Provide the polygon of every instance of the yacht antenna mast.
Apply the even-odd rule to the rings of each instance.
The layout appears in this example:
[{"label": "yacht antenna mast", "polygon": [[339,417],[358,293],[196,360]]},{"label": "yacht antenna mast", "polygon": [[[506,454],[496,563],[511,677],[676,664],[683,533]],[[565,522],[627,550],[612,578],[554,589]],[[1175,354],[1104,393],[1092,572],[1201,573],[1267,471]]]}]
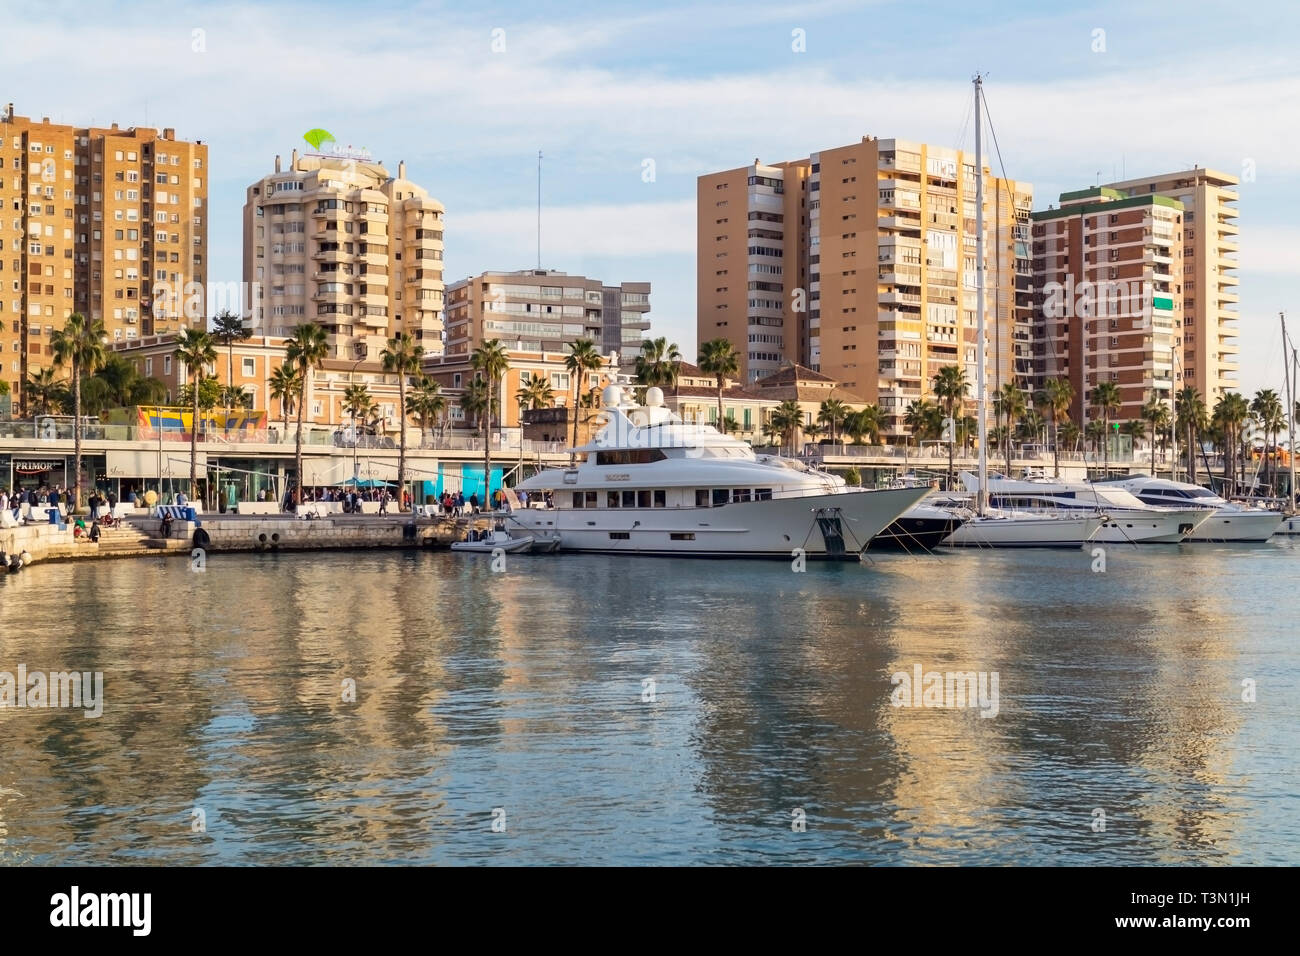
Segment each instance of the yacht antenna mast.
[{"label": "yacht antenna mast", "polygon": [[1283,348],[1284,374],[1287,395],[1288,447],[1289,473],[1288,500],[1285,510],[1286,514],[1293,514],[1295,510],[1296,496],[1295,436],[1294,423],[1296,405],[1294,396],[1295,350],[1292,348],[1293,360],[1290,371],[1286,368],[1285,357],[1288,346],[1284,311],[1280,315]]},{"label": "yacht antenna mast", "polygon": [[982,133],[981,105],[982,93],[982,76],[977,73],[973,80],[974,90],[974,129],[976,196],[975,204],[976,222],[976,296],[977,329],[976,348],[977,374],[977,409],[979,450],[978,487],[976,499],[976,514],[984,515],[988,479],[985,362],[986,333],[984,308],[985,304],[984,286],[985,282],[984,241]]}]

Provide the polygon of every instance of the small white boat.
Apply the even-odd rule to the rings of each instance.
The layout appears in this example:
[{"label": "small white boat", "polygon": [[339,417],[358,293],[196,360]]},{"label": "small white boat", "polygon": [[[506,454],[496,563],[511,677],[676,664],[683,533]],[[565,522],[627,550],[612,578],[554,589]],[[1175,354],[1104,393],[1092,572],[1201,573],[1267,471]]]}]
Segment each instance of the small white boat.
[{"label": "small white boat", "polygon": [[533,536],[513,537],[506,531],[499,529],[488,532],[470,532],[476,539],[454,542],[450,546],[453,551],[492,553],[499,550],[505,553],[524,553],[532,550],[534,541]]},{"label": "small white boat", "polygon": [[1007,513],[988,511],[982,515],[977,515],[956,528],[942,543],[951,547],[1007,548],[1016,547],[1033,548],[1079,548],[1092,541],[1105,520],[1102,514],[1082,515],[1058,515],[1035,513]]}]

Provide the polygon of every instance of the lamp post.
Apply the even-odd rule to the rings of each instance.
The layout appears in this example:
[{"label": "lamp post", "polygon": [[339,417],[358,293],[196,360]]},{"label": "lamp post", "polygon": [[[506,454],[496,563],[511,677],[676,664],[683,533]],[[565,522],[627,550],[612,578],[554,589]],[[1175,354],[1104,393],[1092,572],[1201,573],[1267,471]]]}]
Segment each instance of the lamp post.
[{"label": "lamp post", "polygon": [[[360,364],[365,361],[368,355],[368,344],[363,340],[354,344],[354,353],[356,357],[356,361],[349,373],[348,383],[350,387],[353,383],[353,376]],[[357,451],[358,437],[355,424],[356,419],[355,412],[352,416],[353,422],[353,446],[354,470],[353,477],[355,490],[359,477]]]}]

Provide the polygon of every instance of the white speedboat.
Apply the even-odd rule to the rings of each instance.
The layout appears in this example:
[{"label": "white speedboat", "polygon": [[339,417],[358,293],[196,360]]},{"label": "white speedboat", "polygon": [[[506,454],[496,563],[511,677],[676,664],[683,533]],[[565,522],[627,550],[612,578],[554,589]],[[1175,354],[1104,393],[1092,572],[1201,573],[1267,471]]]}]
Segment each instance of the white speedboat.
[{"label": "white speedboat", "polygon": [[[1207,510],[1186,506],[1179,507],[1148,505],[1129,492],[1113,484],[1054,481],[1043,478],[1014,480],[995,474],[988,481],[989,504],[991,508],[1034,513],[1055,513],[1064,516],[1099,512],[1106,517],[1091,540],[1097,543],[1180,543],[1211,517]],[[978,487],[978,478],[964,471],[960,476],[968,491],[974,493]]]},{"label": "white speedboat", "polygon": [[522,553],[532,550],[534,540],[532,536],[513,537],[506,531],[498,529],[484,532],[470,532],[471,537],[466,540],[451,543],[450,548],[455,551],[485,553],[492,553],[499,550],[506,553]]},{"label": "white speedboat", "polygon": [[756,455],[750,446],[707,425],[685,423],[664,406],[660,388],[647,388],[644,407],[634,404],[620,385],[609,385],[602,394],[603,429],[589,443],[574,450],[582,459],[574,467],[547,469],[515,486],[520,490],[552,493],[554,508],[523,508],[511,514],[511,523],[526,534],[559,538],[558,550],[646,555],[795,557],[856,560],[870,540],[928,493],[926,488],[864,490],[848,488],[842,478],[777,455]]},{"label": "white speedboat", "polygon": [[1263,508],[1251,507],[1231,502],[1198,485],[1139,475],[1098,484],[1115,485],[1131,493],[1144,503],[1152,505],[1201,508],[1210,512],[1210,517],[1184,540],[1191,542],[1266,542],[1282,524],[1284,519],[1281,513]]}]

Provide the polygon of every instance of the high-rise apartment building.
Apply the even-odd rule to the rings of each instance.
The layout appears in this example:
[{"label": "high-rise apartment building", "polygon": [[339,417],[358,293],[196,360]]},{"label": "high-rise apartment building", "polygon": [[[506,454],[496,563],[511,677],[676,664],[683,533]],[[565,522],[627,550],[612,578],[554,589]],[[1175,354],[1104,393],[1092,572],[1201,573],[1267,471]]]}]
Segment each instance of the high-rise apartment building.
[{"label": "high-rise apartment building", "polygon": [[173,129],[72,127],[15,115],[11,103],[0,116],[0,282],[4,290],[0,343],[4,358],[0,377],[9,382],[22,407],[22,386],[29,375],[52,364],[51,336],[74,311],[103,321],[110,341],[122,342],[143,335],[170,333],[203,319],[207,253],[207,145],[177,140]]},{"label": "high-rise apartment building", "polygon": [[[971,153],[900,140],[865,137],[861,142],[826,150],[794,162],[753,166],[702,176],[698,182],[697,329],[701,341],[725,336],[742,356],[742,377],[749,383],[792,361],[816,369],[882,409],[888,435],[904,434],[903,418],[909,403],[932,397],[932,378],[943,365],[963,364],[973,385],[976,377],[976,292],[975,169]],[[1028,226],[1033,187],[989,175],[985,169],[987,373],[990,393],[1006,380],[1030,385],[1030,317]]]},{"label": "high-rise apartment building", "polygon": [[1182,273],[1174,279],[1183,286],[1183,312],[1179,335],[1182,352],[1177,385],[1193,385],[1211,407],[1224,392],[1238,387],[1237,377],[1239,348],[1238,276],[1237,178],[1212,169],[1194,169],[1111,183],[1108,187],[1129,198],[1155,194],[1178,200],[1183,206]]},{"label": "high-rise apartment building", "polygon": [[577,339],[590,337],[605,356],[614,351],[631,358],[638,350],[648,325],[650,282],[627,282],[613,287],[598,280],[551,270],[525,270],[513,272],[487,272],[449,284],[447,292],[447,356],[466,355],[487,339],[499,339],[505,346],[521,351],[558,352]]},{"label": "high-rise apartment building", "polygon": [[408,332],[432,356],[443,349],[443,205],[405,177],[405,163],[399,163],[396,178],[377,162],[334,155],[298,154],[296,149],[286,170],[277,156],[274,171],[249,187],[244,212],[244,281],[257,292],[252,322],[267,335],[290,335],[294,327],[313,320],[326,328],[334,358],[351,358],[363,349],[373,359],[396,332]]},{"label": "high-rise apartment building", "polygon": [[1061,194],[1060,207],[1032,213],[1036,385],[1050,378],[1066,378],[1075,392],[1071,416],[1078,423],[1099,414],[1089,400],[1094,386],[1109,381],[1118,387],[1121,405],[1111,420],[1139,419],[1142,406],[1153,397],[1167,402],[1176,388],[1184,317],[1184,210],[1180,201],[1156,194],[1128,196],[1106,186]]}]

